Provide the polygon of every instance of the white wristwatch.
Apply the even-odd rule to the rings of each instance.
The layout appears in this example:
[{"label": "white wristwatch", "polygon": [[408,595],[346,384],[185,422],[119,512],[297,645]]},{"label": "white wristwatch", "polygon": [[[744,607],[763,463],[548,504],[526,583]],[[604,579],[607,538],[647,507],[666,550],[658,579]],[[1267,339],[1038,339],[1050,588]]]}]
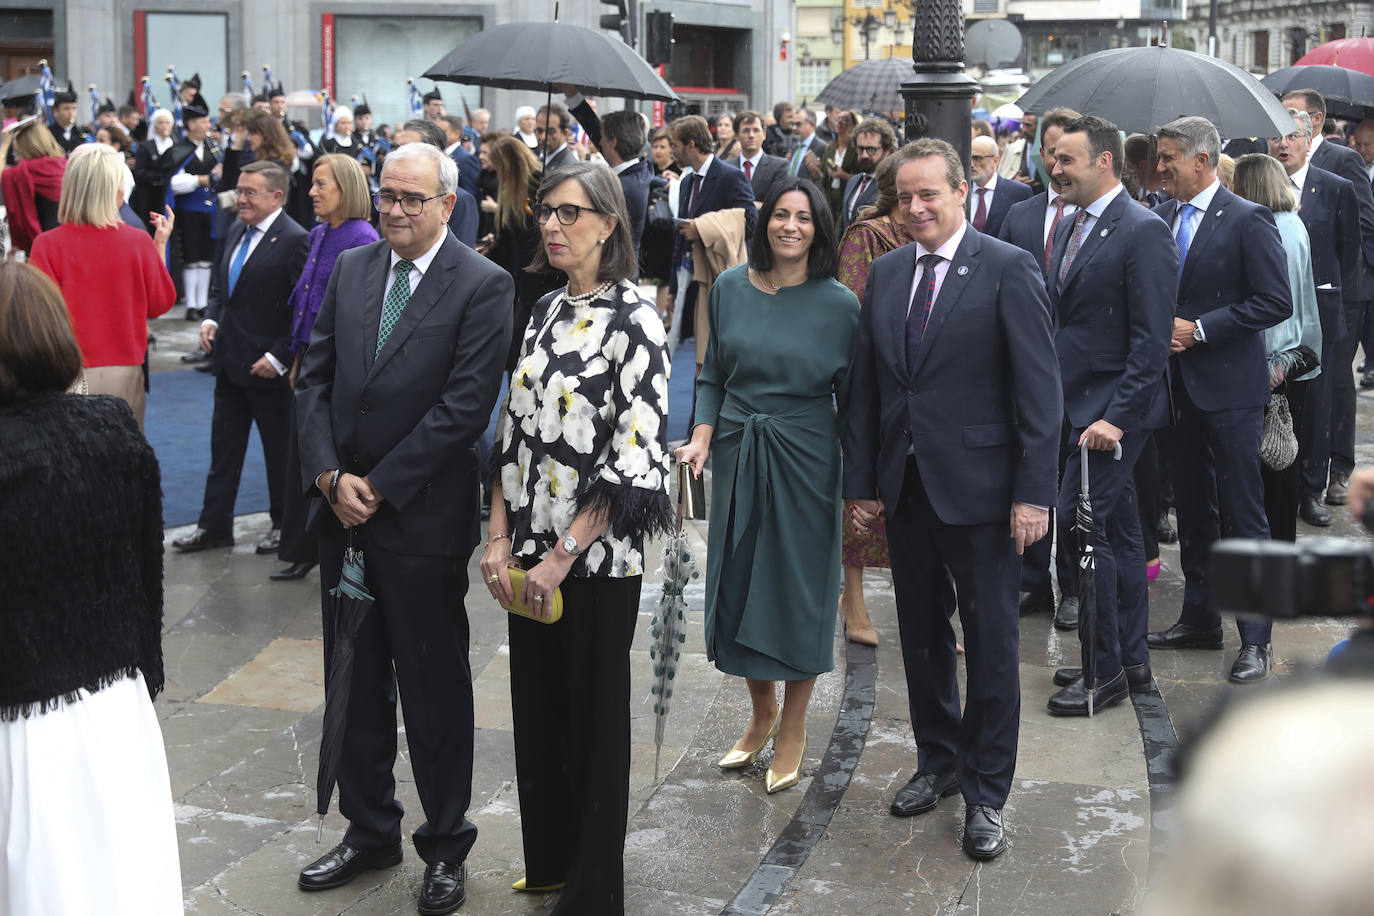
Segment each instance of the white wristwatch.
[{"label": "white wristwatch", "polygon": [[573,535],[569,534],[563,538],[561,543],[564,550],[570,555],[577,557],[582,551]]}]

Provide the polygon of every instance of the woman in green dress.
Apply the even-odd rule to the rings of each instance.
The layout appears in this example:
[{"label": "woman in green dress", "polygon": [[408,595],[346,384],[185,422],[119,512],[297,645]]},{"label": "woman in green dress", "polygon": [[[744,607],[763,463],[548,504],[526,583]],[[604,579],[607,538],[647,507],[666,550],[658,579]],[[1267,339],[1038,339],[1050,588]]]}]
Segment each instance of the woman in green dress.
[{"label": "woman in green dress", "polygon": [[[859,315],[859,300],[834,278],[837,261],[832,217],[824,193],[807,179],[791,178],[775,183],[763,204],[748,263],[721,273],[709,296],[710,336],[696,391],[697,401],[691,441],[677,453],[699,475],[709,453],[714,451],[711,525],[707,544],[706,651],[721,672],[746,678],[753,714],[747,731],[719,763],[722,768],[749,767],[771,739],[775,747],[765,786],[770,794],[798,783],[806,747],[805,718],[816,675],[833,669],[833,642],[840,567],[840,457],[835,400],[848,379]],[[776,697],[775,681],[786,681],[781,709]]]}]

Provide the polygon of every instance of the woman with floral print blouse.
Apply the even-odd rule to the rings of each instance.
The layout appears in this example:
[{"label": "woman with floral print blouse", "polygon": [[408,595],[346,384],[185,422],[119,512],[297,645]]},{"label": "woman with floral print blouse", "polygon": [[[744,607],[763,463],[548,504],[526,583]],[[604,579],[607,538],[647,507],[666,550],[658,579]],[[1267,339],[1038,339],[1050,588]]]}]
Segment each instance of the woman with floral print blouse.
[{"label": "woman with floral print blouse", "polygon": [[550,172],[540,187],[534,213],[543,243],[529,269],[565,271],[569,284],[535,304],[497,429],[498,465],[482,573],[492,595],[504,603],[514,598],[507,569],[516,565],[528,570],[522,597],[546,620],[555,588],[563,592],[563,617],[553,624],[509,615],[509,635],[513,720],[526,874],[514,887],[526,891],[564,890],[553,913],[623,913],[623,839],[627,820],[630,753],[628,655],[638,611],[647,539],[671,524],[666,437],[668,356],[662,320],[635,287],[636,261],[621,184],[604,163],[579,163]]}]

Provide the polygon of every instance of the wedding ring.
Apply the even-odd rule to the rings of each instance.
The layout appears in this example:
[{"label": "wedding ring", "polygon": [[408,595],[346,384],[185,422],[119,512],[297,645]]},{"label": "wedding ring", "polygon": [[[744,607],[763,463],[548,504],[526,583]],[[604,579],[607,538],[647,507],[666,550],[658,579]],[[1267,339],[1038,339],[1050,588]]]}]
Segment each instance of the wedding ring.
[{"label": "wedding ring", "polygon": [[491,576],[487,577],[486,582],[491,583],[496,583],[499,579],[499,574],[492,574]]},{"label": "wedding ring", "polygon": [[535,595],[532,600],[538,602],[543,602],[545,598],[541,595]]}]

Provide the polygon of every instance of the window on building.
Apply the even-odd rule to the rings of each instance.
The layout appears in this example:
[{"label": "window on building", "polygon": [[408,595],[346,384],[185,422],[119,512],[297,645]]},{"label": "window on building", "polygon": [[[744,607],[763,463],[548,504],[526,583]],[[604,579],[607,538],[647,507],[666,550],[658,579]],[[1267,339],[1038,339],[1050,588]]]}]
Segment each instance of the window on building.
[{"label": "window on building", "polygon": [[1269,42],[1270,34],[1268,30],[1259,30],[1251,33],[1251,65],[1255,68],[1267,71],[1269,66]]},{"label": "window on building", "polygon": [[798,85],[798,94],[805,98],[814,98],[829,81],[831,77],[831,60],[810,60],[799,64]]},{"label": "window on building", "polygon": [[[162,13],[149,11],[146,16],[146,56],[148,73],[151,77],[154,96],[160,105],[170,105],[169,84],[162,78],[169,66],[174,67],[178,79],[185,81],[198,72],[202,83],[201,94],[213,114],[219,100],[228,90],[228,28],[227,15],[223,13]],[[255,87],[261,79],[261,71],[253,74]],[[233,88],[241,89],[241,79]]]},{"label": "window on building", "polygon": [[1325,33],[1326,31],[1325,41],[1331,41],[1343,39],[1347,37],[1347,29],[1345,23],[1335,23],[1325,25]]},{"label": "window on building", "polygon": [[973,7],[974,14],[995,14],[1000,12],[999,4],[999,0],[974,0]]},{"label": "window on building", "polygon": [[[481,19],[474,17],[435,18],[338,15],[337,20],[335,96],[346,103],[352,96],[366,97],[374,115],[374,124],[402,121],[410,117],[406,79],[415,77],[481,28]],[[448,113],[463,116],[465,99],[472,110],[481,107],[480,87],[446,82],[438,85]],[[434,86],[427,80],[420,80],[422,94]]]},{"label": "window on building", "polygon": [[797,9],[797,33],[799,38],[828,38],[831,33],[833,7],[804,7]]}]

